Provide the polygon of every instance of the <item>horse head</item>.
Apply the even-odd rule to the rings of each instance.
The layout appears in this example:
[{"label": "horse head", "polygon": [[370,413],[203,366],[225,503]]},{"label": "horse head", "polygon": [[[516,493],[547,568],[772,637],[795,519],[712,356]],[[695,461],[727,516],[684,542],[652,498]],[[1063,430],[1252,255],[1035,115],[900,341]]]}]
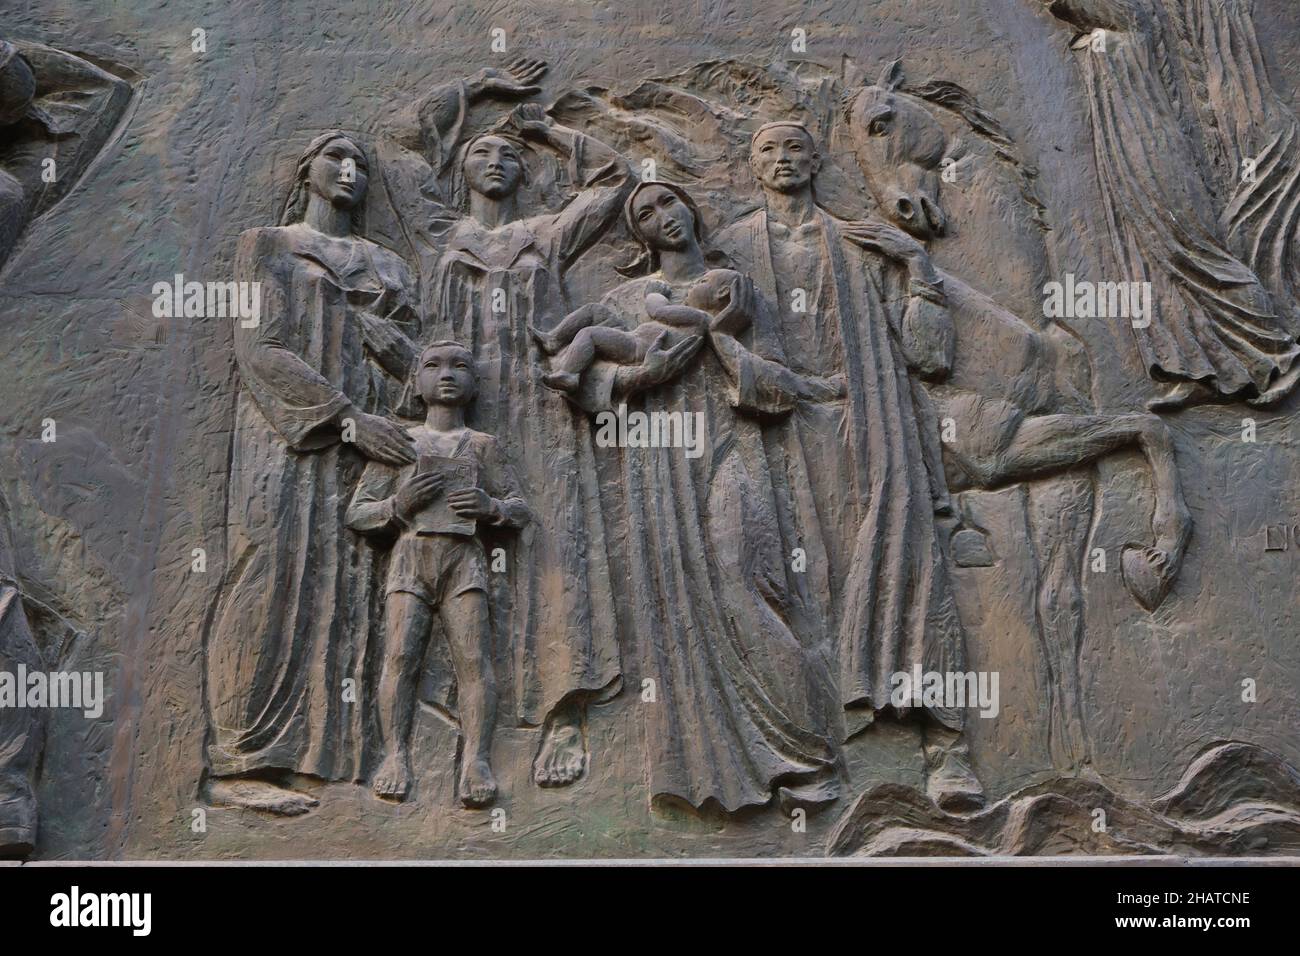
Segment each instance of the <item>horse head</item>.
[{"label": "horse head", "polygon": [[943,235],[948,220],[939,200],[941,165],[949,150],[949,137],[924,101],[900,89],[903,79],[901,61],[895,60],[886,67],[877,83],[844,95],[843,116],[847,122],[856,159],[871,193],[886,218],[920,240],[927,241]]}]

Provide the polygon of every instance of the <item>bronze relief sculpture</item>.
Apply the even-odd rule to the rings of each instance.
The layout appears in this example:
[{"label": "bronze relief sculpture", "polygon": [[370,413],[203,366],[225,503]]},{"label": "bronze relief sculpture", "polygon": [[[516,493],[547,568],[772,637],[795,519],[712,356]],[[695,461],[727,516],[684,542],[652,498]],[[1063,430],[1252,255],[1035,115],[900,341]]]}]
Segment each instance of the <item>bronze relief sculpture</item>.
[{"label": "bronze relief sculpture", "polygon": [[[202,73],[222,61],[194,59],[193,90],[175,66],[110,43],[0,41],[0,285],[14,302],[13,353],[49,380],[17,373],[0,512],[0,854],[91,853],[168,852],[159,820],[193,819],[181,856],[971,855],[1297,852],[1300,824],[1291,633],[1298,619],[1288,563],[1300,547],[1293,438],[1299,365],[1295,90],[1269,66],[1277,40],[1246,0],[1005,0],[1021,9],[1016,31],[997,34],[998,14],[957,3],[966,38],[919,30],[942,3],[847,11],[834,51],[769,57],[744,38],[708,38],[709,56],[659,50],[641,66],[586,47],[563,59],[535,37],[499,51],[356,61],[357,76],[304,74]],[[108,674],[110,731],[19,700],[11,674],[52,673],[78,654]],[[99,251],[126,312],[162,267],[168,310],[146,346],[85,318],[95,279],[78,275],[75,236]],[[37,796],[84,765],[100,768],[119,825],[92,846],[63,802],[37,830]],[[155,551],[129,573],[105,574],[102,535],[127,524],[123,489],[140,499]],[[183,263],[146,225],[156,186],[195,235]],[[182,89],[210,113],[219,75],[228,108],[215,154],[202,151]],[[1005,72],[958,51],[996,34],[1007,46]],[[189,220],[182,184],[225,164]],[[124,213],[98,238],[85,221],[117,201]],[[227,284],[248,314],[211,311]],[[88,594],[110,577],[125,606]],[[65,463],[72,428],[91,451]]]}]

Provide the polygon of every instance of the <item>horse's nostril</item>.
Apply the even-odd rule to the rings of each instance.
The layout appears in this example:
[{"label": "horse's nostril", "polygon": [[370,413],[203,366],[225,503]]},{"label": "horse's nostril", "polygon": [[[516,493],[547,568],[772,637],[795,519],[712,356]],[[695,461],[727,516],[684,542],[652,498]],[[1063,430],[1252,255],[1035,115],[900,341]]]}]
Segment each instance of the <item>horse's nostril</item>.
[{"label": "horse's nostril", "polygon": [[906,220],[911,220],[915,213],[913,204],[908,198],[899,198],[896,203],[896,209],[900,217]]}]

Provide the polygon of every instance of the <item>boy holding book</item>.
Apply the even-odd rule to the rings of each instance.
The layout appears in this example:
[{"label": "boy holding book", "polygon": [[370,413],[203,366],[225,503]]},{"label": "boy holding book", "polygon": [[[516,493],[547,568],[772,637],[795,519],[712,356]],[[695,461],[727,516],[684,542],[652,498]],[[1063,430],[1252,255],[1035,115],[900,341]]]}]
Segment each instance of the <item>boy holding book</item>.
[{"label": "boy holding book", "polygon": [[409,746],[419,669],[437,614],[450,646],[458,689],[462,746],[458,791],[465,806],[482,807],[493,801],[497,789],[489,758],[496,708],[486,557],[479,533],[483,525],[519,529],[531,516],[494,437],[465,426],[465,410],[478,393],[473,355],[459,343],[442,341],[422,349],[416,364],[416,386],[428,409],[425,422],[407,429],[418,455],[417,462],[400,467],[369,461],[348,507],[347,522],[353,530],[383,538],[395,538],[386,583],[383,659],[378,691],[378,716],[383,758],[372,785],[377,796],[405,800],[411,781]]}]

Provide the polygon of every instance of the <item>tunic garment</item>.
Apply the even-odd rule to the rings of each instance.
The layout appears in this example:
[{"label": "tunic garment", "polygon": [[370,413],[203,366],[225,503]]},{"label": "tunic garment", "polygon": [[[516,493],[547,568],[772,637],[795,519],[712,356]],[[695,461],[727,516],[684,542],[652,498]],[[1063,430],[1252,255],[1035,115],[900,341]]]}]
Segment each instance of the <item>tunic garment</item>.
[{"label": "tunic garment", "polygon": [[[779,343],[794,373],[820,376],[845,375],[847,396],[840,403],[800,404],[792,417],[767,429],[768,456],[788,477],[778,480],[793,489],[794,514],[783,525],[787,551],[803,548],[814,593],[823,596],[819,615],[835,638],[842,705],[868,714],[890,708],[891,676],[919,665],[923,671],[953,672],[965,670],[964,640],[935,526],[933,509],[943,493],[941,466],[933,453],[932,417],[922,409],[923,391],[909,376],[909,365],[934,372],[948,367],[953,332],[944,310],[898,305],[906,298],[900,281],[894,291],[877,258],[842,238],[834,216],[818,211],[819,256],[805,314],[779,311]],[[739,270],[748,272],[769,303],[784,303],[777,289],[794,286],[789,276],[779,282],[773,266],[766,212],[759,210],[723,231],[717,244]],[[964,719],[960,710],[935,706],[926,710],[943,724],[959,730]]]},{"label": "tunic garment", "polygon": [[[729,376],[709,346],[679,378],[648,391],[636,409],[650,414],[703,415],[703,455],[689,459],[684,448],[625,448],[622,453],[628,520],[628,559],[643,677],[655,679],[657,701],[640,705],[645,717],[651,796],[676,796],[698,807],[712,800],[728,811],[769,803],[776,786],[795,786],[828,776],[837,756],[828,724],[833,692],[829,675],[810,653],[812,616],[789,584],[778,518],[780,490],[773,485],[758,423],[737,412],[789,412],[795,398],[782,384],[783,369],[745,352],[736,381]],[[689,281],[672,288],[656,277],[626,282],[603,300],[618,314],[645,323],[644,300],[649,285],[682,303]]]},{"label": "tunic garment", "polygon": [[1160,22],[1135,0],[1060,0],[1052,11],[1082,28],[1107,30],[1105,52],[1092,50],[1086,37],[1076,43],[1090,106],[1096,164],[1116,265],[1123,273],[1108,279],[1151,282],[1153,314],[1148,327],[1132,329],[1144,361],[1152,376],[1203,381],[1225,395],[1262,392],[1296,362],[1300,349],[1255,273],[1229,251],[1187,131],[1182,128],[1155,55],[1155,44],[1164,37]]},{"label": "tunic garment", "polygon": [[[361,777],[365,654],[375,601],[371,551],[344,526],[344,512],[365,460],[354,448],[341,444],[337,415],[351,404],[361,411],[377,413],[383,392],[375,367],[366,359],[356,309],[387,316],[410,307],[411,283],[406,267],[396,255],[363,239],[333,240],[300,225],[249,230],[240,237],[235,276],[241,281],[261,281],[261,318],[255,329],[235,328],[236,357],[243,386],[238,400],[228,492],[227,570],[207,644],[207,688],[213,728],[209,751],[212,772],[220,776],[259,769],[284,769],[335,780]],[[344,679],[353,679],[352,693],[346,701]]]}]

